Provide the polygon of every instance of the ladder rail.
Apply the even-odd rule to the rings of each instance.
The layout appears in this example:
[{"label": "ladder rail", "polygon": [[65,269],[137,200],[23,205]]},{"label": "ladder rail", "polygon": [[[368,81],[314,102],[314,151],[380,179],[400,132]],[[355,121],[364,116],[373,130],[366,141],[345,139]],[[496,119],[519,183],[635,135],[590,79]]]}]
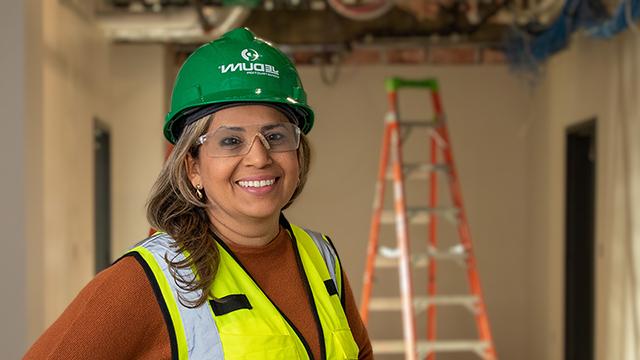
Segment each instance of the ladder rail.
[{"label": "ladder rail", "polygon": [[[458,215],[458,232],[463,246],[468,255],[465,260],[466,264],[466,271],[469,283],[471,293],[475,295],[481,300],[476,305],[479,311],[476,312],[475,317],[478,333],[481,339],[488,342],[489,344],[493,344],[493,338],[491,333],[490,326],[480,280],[477,270],[477,266],[473,249],[470,231],[465,209],[463,203],[462,193],[458,175],[453,158],[452,148],[447,129],[444,127],[438,130],[448,145],[443,151],[444,159],[449,166],[449,185],[451,190],[453,203],[459,210]],[[495,347],[491,346],[486,349],[486,355],[488,359],[496,359]]]},{"label": "ladder rail", "polygon": [[377,179],[375,187],[375,193],[374,197],[372,219],[370,228],[366,267],[364,275],[364,282],[360,310],[362,319],[365,326],[368,324],[369,306],[371,296],[374,274],[375,276],[375,261],[378,251],[379,234],[386,184],[386,177],[388,165],[388,157],[390,145],[391,127],[386,125],[391,119],[389,114],[385,123],[379,167]]},{"label": "ladder rail", "polygon": [[[427,308],[427,337],[428,341],[435,341],[436,337],[436,319],[437,313],[435,304],[429,304]],[[431,261],[428,266],[427,294],[434,297],[437,292],[436,279],[437,265],[437,261]],[[429,205],[432,209],[438,207],[438,191],[437,180],[438,176],[437,172],[433,171],[430,173]],[[432,248],[437,249],[437,217],[435,212],[430,214],[427,244]],[[432,166],[438,162],[438,144],[435,138],[430,135],[430,144],[431,150],[430,159]],[[435,354],[431,351],[426,358],[429,360],[435,360]]]},{"label": "ladder rail", "polygon": [[[437,334],[437,319],[436,321],[437,312],[435,304],[430,304],[427,308],[427,337],[428,341],[435,341]],[[440,145],[438,135],[438,129],[445,128],[446,125],[437,127],[434,131],[429,131],[430,145],[430,162],[433,167],[438,163],[438,156]],[[435,85],[429,88],[435,115],[436,122],[442,124],[444,117],[437,84],[434,80]],[[433,208],[437,207],[438,203],[438,175],[436,171],[430,172],[429,206]],[[429,263],[428,270],[427,293],[431,296],[435,296],[437,292],[436,276],[437,272],[437,263],[433,261]],[[428,245],[434,249],[438,249],[437,228],[437,217],[435,213],[431,213],[428,232]],[[427,360],[435,360],[435,352],[429,352],[427,356]]]},{"label": "ladder rail", "polygon": [[397,94],[394,90],[388,93],[388,98],[392,116],[388,125],[391,129],[391,159],[394,177],[393,183],[394,197],[394,205],[396,212],[396,235],[400,251],[399,266],[399,270],[398,274],[400,286],[402,306],[403,330],[405,342],[405,358],[408,360],[417,360],[417,344],[415,318],[415,313],[413,303],[413,292],[408,225],[404,187],[403,161],[402,158],[402,145],[400,137],[400,127],[398,121]]}]

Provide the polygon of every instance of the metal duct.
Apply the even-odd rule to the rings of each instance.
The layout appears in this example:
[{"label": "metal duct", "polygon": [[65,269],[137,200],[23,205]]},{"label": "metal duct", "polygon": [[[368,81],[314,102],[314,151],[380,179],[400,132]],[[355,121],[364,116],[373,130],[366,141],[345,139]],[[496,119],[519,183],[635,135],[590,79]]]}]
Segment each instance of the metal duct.
[{"label": "metal duct", "polygon": [[183,43],[204,42],[218,37],[230,29],[241,25],[251,12],[248,8],[240,6],[209,8],[206,14],[209,23],[214,26],[212,31],[205,33],[198,18],[195,8],[174,9],[160,12],[126,12],[122,11],[102,12],[97,13],[96,19],[106,36],[115,41],[138,42],[162,42]]}]

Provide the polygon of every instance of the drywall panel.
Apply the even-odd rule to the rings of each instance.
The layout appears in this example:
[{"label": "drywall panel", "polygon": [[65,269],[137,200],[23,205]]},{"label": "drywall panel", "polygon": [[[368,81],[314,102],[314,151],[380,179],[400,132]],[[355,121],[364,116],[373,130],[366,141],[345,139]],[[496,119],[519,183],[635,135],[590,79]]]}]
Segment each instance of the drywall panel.
[{"label": "drywall panel", "polygon": [[144,45],[124,44],[112,46],[110,57],[110,86],[113,92],[112,102],[114,105],[110,120],[112,139],[113,172],[112,177],[112,222],[113,245],[112,250],[114,258],[121,256],[126,249],[148,236],[149,226],[146,220],[145,205],[152,185],[163,163],[165,151],[165,143],[162,133],[165,111],[165,51],[162,45]]},{"label": "drywall panel", "polygon": [[43,286],[47,297],[44,307],[45,324],[49,323],[55,319],[93,274],[93,121],[96,117],[108,119],[108,112],[110,108],[109,87],[106,76],[109,45],[90,18],[57,2],[43,2],[42,14],[43,44],[42,56],[43,96],[42,114],[43,150],[43,245],[44,263]]}]

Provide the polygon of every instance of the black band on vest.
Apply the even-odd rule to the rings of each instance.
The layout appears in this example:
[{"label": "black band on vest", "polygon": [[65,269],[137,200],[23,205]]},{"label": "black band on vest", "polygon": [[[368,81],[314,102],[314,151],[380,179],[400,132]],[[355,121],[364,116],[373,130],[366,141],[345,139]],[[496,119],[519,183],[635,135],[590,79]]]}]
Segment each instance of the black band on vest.
[{"label": "black band on vest", "polygon": [[331,279],[329,279],[324,281],[324,284],[330,296],[334,295],[338,295],[338,292],[335,284],[333,280]]},{"label": "black band on vest", "polygon": [[171,360],[178,360],[178,350],[177,339],[175,331],[175,327],[169,311],[156,278],[148,263],[144,259],[138,252],[129,252],[124,255],[115,261],[114,264],[127,257],[133,257],[142,267],[152,287],[163,316],[169,337],[171,353]]},{"label": "black band on vest", "polygon": [[245,294],[231,294],[218,299],[214,299],[209,301],[211,307],[213,311],[216,316],[221,316],[234,311],[242,309],[247,309],[251,310],[252,306],[249,301]]},{"label": "black band on vest", "polygon": [[340,258],[336,249],[330,237],[329,236],[325,236],[337,257],[337,260],[340,265],[341,274],[340,275],[336,274],[336,277],[341,275],[341,288],[339,297],[340,297],[342,306],[346,313],[346,305],[345,298],[346,300],[345,289],[345,277],[344,272],[342,268],[342,264],[340,260]]}]

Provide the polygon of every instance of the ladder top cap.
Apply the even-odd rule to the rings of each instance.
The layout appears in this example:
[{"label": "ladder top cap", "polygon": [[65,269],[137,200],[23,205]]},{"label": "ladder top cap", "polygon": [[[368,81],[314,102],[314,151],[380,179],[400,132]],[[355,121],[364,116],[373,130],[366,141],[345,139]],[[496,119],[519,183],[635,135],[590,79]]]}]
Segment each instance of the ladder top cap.
[{"label": "ladder top cap", "polygon": [[424,88],[429,89],[433,91],[438,91],[439,89],[438,83],[436,79],[432,78],[425,79],[419,80],[411,80],[398,77],[390,77],[385,80],[385,83],[387,91],[395,91],[401,88]]}]

